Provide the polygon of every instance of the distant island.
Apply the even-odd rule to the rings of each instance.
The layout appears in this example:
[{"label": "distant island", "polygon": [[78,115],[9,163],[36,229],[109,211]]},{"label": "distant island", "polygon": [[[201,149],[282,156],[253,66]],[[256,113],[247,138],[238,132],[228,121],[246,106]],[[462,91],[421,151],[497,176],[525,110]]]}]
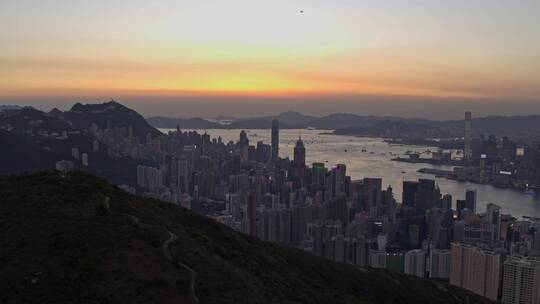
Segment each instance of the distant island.
[{"label": "distant island", "polygon": [[[442,121],[417,118],[404,118],[393,116],[382,116],[360,115],[345,113],[337,113],[319,117],[312,116],[290,111],[271,116],[246,118],[208,119],[198,117],[192,118],[150,117],[146,119],[148,123],[157,128],[206,129],[267,129],[271,120],[275,118],[279,120],[281,129],[300,129],[311,128],[325,130],[334,130],[332,134],[343,135],[379,137],[393,139],[400,139],[396,142],[411,144],[434,144],[425,140],[431,138],[444,139],[444,143],[440,143],[442,148],[454,148],[462,145],[463,129],[463,120],[448,120]],[[540,132],[540,115],[531,115],[529,116],[493,116],[481,117],[472,119],[475,135],[483,134],[488,135],[492,134],[501,137],[507,136],[514,139],[528,141],[530,137]]]}]

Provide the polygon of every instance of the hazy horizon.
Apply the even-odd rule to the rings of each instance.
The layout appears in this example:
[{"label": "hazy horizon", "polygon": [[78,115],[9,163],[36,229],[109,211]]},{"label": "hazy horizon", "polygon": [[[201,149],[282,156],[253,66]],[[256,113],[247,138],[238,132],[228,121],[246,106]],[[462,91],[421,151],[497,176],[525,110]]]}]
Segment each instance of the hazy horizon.
[{"label": "hazy horizon", "polygon": [[228,116],[238,118],[275,115],[287,111],[296,111],[307,115],[322,116],[334,113],[349,113],[361,115],[394,116],[409,118],[424,118],[437,120],[456,119],[462,119],[464,111],[472,111],[474,117],[479,117],[497,115],[507,116],[522,115],[540,115],[540,101],[530,100],[520,100],[516,101],[448,98],[428,99],[420,97],[385,97],[381,96],[347,97],[337,97],[333,99],[322,98],[300,99],[272,98],[222,97],[193,96],[189,97],[118,96],[86,97],[79,98],[66,96],[54,97],[22,97],[0,97],[0,105],[16,105],[31,106],[46,111],[56,108],[67,111],[74,103],[101,103],[113,99],[137,111],[145,117],[159,116],[170,117],[196,117],[213,118],[219,116]]}]

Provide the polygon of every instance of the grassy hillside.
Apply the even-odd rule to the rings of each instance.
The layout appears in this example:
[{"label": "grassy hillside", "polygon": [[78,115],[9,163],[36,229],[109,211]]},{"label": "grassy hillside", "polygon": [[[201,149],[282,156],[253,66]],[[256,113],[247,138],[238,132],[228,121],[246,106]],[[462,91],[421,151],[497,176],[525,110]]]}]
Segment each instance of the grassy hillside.
[{"label": "grassy hillside", "polygon": [[211,220],[170,204],[129,195],[101,179],[77,171],[64,176],[58,173],[46,172],[22,176],[0,177],[0,303],[260,303],[489,303],[484,300],[458,289],[409,276],[384,271],[364,270],[331,262],[294,249],[280,247],[239,234]]}]

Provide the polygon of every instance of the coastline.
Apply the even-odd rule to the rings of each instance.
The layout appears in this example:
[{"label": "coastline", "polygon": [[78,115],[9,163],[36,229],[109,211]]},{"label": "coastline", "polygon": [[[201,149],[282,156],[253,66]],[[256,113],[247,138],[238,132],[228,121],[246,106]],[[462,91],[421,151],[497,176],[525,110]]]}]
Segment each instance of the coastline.
[{"label": "coastline", "polygon": [[503,189],[507,189],[519,191],[523,191],[532,190],[530,191],[538,190],[540,187],[538,186],[531,186],[527,187],[526,185],[522,184],[498,184],[491,181],[482,181],[474,179],[467,178],[465,179],[461,179],[456,176],[453,171],[439,169],[429,168],[421,168],[416,171],[420,173],[433,175],[438,178],[443,178],[461,183],[462,182],[467,182],[480,185],[487,185],[492,186],[496,188]]}]

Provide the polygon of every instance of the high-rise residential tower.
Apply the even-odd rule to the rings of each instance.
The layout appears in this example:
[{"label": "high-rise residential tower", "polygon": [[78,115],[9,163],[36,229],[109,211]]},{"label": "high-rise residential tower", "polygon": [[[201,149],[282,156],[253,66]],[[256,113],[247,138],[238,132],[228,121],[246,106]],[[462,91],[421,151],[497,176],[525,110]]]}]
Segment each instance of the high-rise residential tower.
[{"label": "high-rise residential tower", "polygon": [[472,245],[460,243],[452,243],[451,250],[450,284],[473,292],[492,300],[496,301],[498,297],[499,281],[501,271],[500,254],[493,251],[483,249]]},{"label": "high-rise residential tower", "polygon": [[450,250],[442,249],[430,249],[429,267],[428,265],[429,271],[429,278],[437,278],[448,279],[450,275],[450,264],[451,266]]},{"label": "high-rise residential tower", "polygon": [[509,257],[504,264],[504,269],[502,291],[502,303],[507,304],[522,304],[535,304],[540,303],[540,260],[530,259],[522,257]]},{"label": "high-rise residential tower", "polygon": [[405,261],[404,272],[407,274],[414,275],[420,277],[425,277],[426,263],[426,252],[420,249],[417,249],[406,252],[405,257]]},{"label": "high-rise residential tower", "polygon": [[256,211],[256,193],[253,191],[249,191],[247,199],[247,217],[249,225],[248,227],[248,231],[249,235],[254,236],[256,236],[256,228],[257,224]]}]

